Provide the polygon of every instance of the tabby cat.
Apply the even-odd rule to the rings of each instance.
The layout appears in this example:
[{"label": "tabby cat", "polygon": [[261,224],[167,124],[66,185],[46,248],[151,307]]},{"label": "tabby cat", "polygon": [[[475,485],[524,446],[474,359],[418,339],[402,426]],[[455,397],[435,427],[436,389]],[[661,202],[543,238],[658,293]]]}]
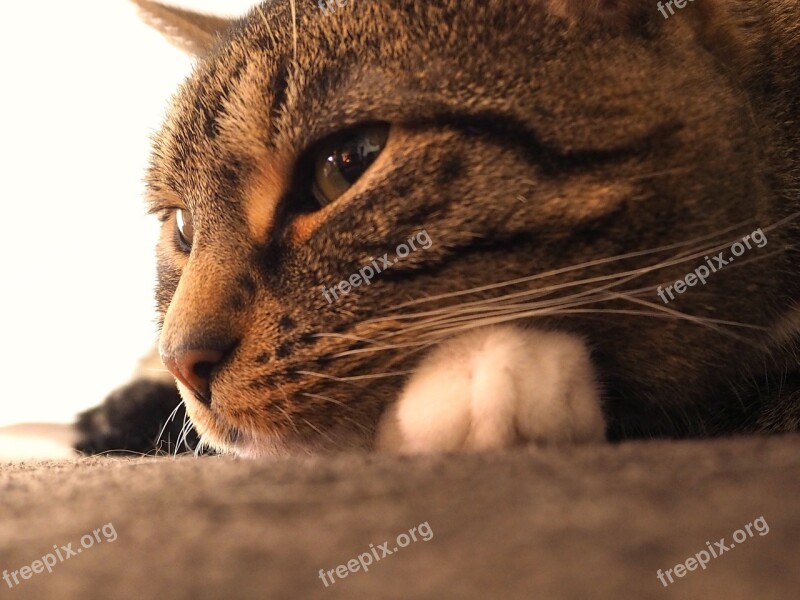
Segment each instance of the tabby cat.
[{"label": "tabby cat", "polygon": [[[666,19],[651,0],[358,0],[324,13],[314,0],[268,0],[235,22],[137,0],[147,19],[199,60],[174,100],[154,145],[147,181],[148,207],[163,223],[158,252],[159,355],[175,380],[136,379],[79,419],[80,450],[152,451],[157,437],[248,457],[349,449],[424,452],[503,449],[513,445],[579,443],[661,436],[683,437],[800,430],[800,285],[797,244],[800,240],[800,4],[792,0],[698,0]],[[386,266],[368,281],[353,276],[383,258]],[[404,245],[424,231],[431,244],[412,250]],[[187,435],[180,398],[196,434]],[[759,230],[766,243],[749,244]]]}]

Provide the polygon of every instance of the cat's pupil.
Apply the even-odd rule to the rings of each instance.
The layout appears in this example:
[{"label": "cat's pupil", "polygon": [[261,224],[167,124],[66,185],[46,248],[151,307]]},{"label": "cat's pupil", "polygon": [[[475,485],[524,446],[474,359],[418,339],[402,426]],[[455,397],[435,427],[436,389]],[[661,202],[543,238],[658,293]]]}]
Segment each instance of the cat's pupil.
[{"label": "cat's pupil", "polygon": [[377,125],[363,128],[345,137],[338,139],[318,154],[315,167],[313,191],[319,203],[324,206],[334,201],[359,179],[383,150],[388,134],[388,125]]},{"label": "cat's pupil", "polygon": [[380,142],[373,136],[366,136],[350,141],[344,148],[328,157],[326,164],[331,170],[338,169],[344,179],[350,184],[354,183],[375,159],[382,149]]}]

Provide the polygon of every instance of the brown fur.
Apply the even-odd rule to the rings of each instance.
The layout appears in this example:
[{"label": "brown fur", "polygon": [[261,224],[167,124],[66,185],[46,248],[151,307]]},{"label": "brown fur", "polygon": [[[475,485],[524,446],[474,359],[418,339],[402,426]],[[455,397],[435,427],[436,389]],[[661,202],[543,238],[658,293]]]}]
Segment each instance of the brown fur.
[{"label": "brown fur", "polygon": [[[227,449],[254,439],[317,447],[370,446],[376,419],[395,397],[404,373],[413,368],[425,346],[447,336],[435,325],[402,315],[649,266],[677,254],[682,249],[581,268],[525,284],[476,291],[406,308],[402,303],[517,279],[602,258],[683,243],[744,222],[742,226],[708,241],[709,249],[800,211],[798,183],[799,8],[793,1],[700,0],[664,22],[652,2],[449,0],[354,2],[326,16],[311,2],[274,0],[253,11],[207,53],[178,94],[156,142],[148,182],[151,207],[166,218],[159,250],[158,304],[163,318],[162,352],[214,344],[233,348],[213,374],[211,408],[187,397],[187,408],[197,430],[214,446]],[[593,346],[604,383],[611,436],[715,433],[734,430],[798,429],[797,325],[778,341],[778,328],[798,308],[797,225],[791,221],[769,232],[769,258],[720,270],[708,284],[684,294],[668,308],[700,318],[742,322],[762,329],[706,326],[683,319],[612,313],[549,314],[524,321],[583,334]],[[308,147],[346,128],[375,120],[391,124],[389,142],[378,160],[341,199],[313,214],[293,214],[292,208],[309,190],[295,172]],[[329,306],[320,293],[424,228],[434,243]],[[655,286],[673,282],[702,262],[700,258],[645,274],[621,289],[653,287],[642,299],[656,304]],[[191,255],[179,251],[174,240],[174,208],[187,208],[194,216],[196,235]],[[643,308],[621,298],[588,307],[627,311]],[[561,295],[592,288],[589,284],[561,291]]]}]

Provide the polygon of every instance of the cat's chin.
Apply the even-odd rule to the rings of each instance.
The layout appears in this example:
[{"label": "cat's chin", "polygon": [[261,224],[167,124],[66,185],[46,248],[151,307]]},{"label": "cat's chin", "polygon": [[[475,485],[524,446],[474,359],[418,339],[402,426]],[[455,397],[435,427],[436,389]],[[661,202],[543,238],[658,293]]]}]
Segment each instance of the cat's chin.
[{"label": "cat's chin", "polygon": [[326,454],[345,451],[368,451],[372,445],[371,441],[350,432],[343,432],[336,435],[331,435],[328,439],[317,436],[312,438],[286,437],[275,435],[252,433],[239,433],[234,441],[223,442],[216,444],[213,439],[207,439],[203,436],[203,442],[212,447],[219,452],[236,456],[247,459],[271,458],[304,455]]},{"label": "cat's chin", "polygon": [[207,416],[192,419],[203,446],[212,449],[217,453],[231,455],[247,459],[270,458],[304,455],[325,454],[346,451],[351,452],[370,451],[375,441],[361,433],[345,430],[327,430],[323,436],[319,434],[304,436],[294,434],[286,435],[278,433],[256,431],[224,425],[215,418]]},{"label": "cat's chin", "polygon": [[244,458],[281,457],[287,456],[331,453],[345,451],[370,451],[374,444],[374,433],[368,434],[368,429],[364,427],[354,431],[343,427],[322,430],[317,427],[314,432],[303,435],[294,431],[287,432],[262,430],[252,426],[244,426],[230,421],[199,404],[190,391],[178,381],[178,389],[184,401],[187,413],[203,447],[211,449],[218,453],[238,456]]}]

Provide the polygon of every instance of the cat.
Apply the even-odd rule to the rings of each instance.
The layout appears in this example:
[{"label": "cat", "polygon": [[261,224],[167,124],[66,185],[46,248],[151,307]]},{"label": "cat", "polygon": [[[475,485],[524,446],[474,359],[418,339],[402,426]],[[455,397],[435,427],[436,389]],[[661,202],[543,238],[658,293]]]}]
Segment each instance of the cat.
[{"label": "cat", "polygon": [[[387,0],[350,3],[325,16],[314,1],[271,0],[232,21],[136,0],[147,20],[198,61],[178,93],[155,140],[147,181],[148,209],[162,220],[157,287],[161,359],[175,379],[137,379],[79,418],[80,451],[151,451],[157,437],[184,442],[187,416],[195,431],[188,446],[247,457],[347,450],[406,452],[492,451],[528,444],[578,444],[666,436],[680,438],[745,433],[797,432],[800,427],[800,285],[797,244],[800,239],[800,4],[787,0],[699,0],[665,21],[652,2],[629,0]],[[399,245],[424,229],[431,247],[410,253],[364,285],[329,302],[319,292],[383,256],[396,259]],[[689,283],[694,272],[756,230],[768,241],[720,269],[701,286]],[[656,290],[684,289],[665,306]]]}]

